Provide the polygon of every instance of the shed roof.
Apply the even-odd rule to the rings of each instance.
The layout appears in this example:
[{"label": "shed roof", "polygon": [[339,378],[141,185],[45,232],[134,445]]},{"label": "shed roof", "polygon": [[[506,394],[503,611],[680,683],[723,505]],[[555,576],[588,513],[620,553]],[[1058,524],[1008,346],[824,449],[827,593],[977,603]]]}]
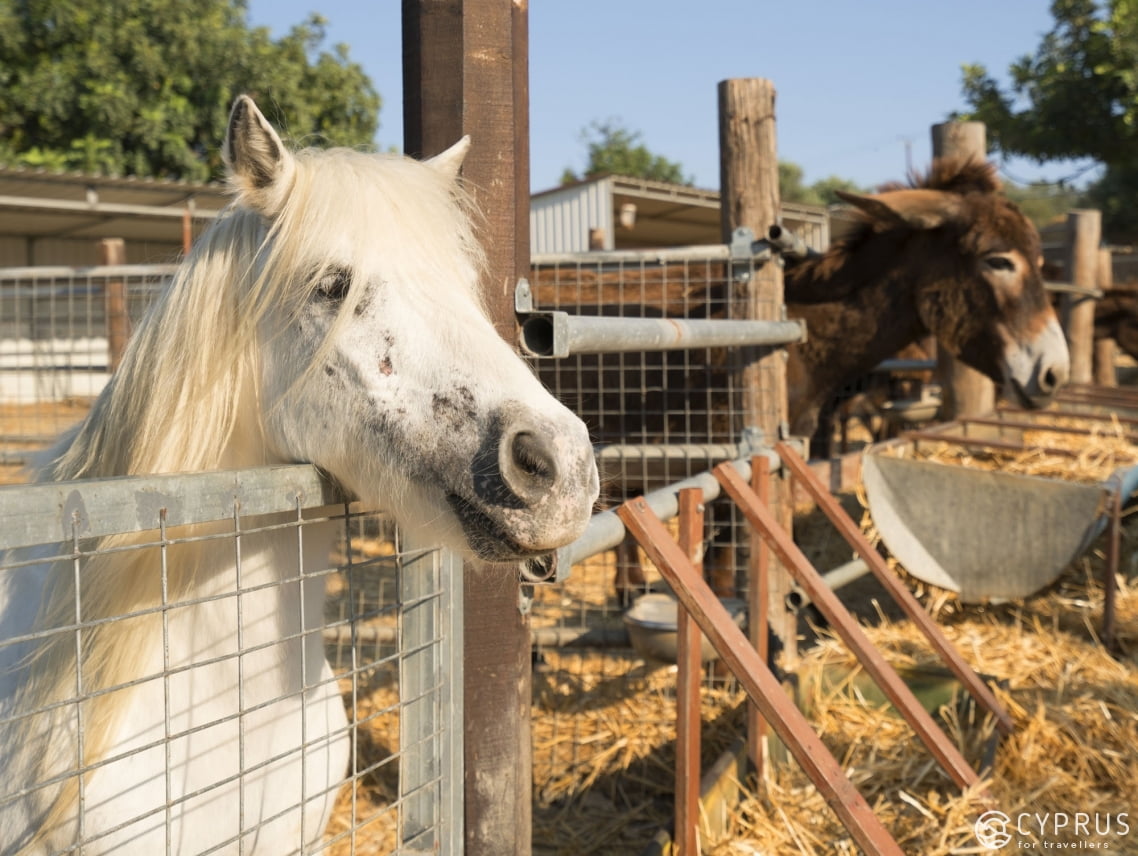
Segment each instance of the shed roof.
[{"label": "shed roof", "polygon": [[[531,197],[532,208],[559,205],[577,189],[583,190],[591,185],[602,185],[611,188],[611,209],[614,214],[613,234],[607,237],[606,246],[622,249],[668,247],[699,244],[717,244],[722,242],[720,200],[719,191],[624,176],[603,175],[536,193]],[[821,221],[827,218],[827,209],[823,206],[784,202],[781,206],[782,215],[794,220]],[[620,224],[618,215],[624,205],[634,206],[634,226]],[[607,222],[589,225],[605,226]]]},{"label": "shed roof", "polygon": [[36,238],[90,238],[117,237],[132,241],[151,241],[181,244],[184,212],[189,209],[194,220],[211,220],[229,201],[224,185],[152,179],[107,177],[0,166],[0,234]]}]

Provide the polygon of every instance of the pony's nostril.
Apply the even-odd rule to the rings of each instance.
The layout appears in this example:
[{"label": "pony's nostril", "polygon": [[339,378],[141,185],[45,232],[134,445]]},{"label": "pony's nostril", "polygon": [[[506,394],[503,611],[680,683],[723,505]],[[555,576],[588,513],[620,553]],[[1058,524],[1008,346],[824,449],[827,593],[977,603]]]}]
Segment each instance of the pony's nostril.
[{"label": "pony's nostril", "polygon": [[554,485],[557,475],[557,464],[551,445],[547,439],[532,431],[520,430],[507,438],[500,460],[502,476],[510,490],[521,499],[530,500],[547,491]]}]

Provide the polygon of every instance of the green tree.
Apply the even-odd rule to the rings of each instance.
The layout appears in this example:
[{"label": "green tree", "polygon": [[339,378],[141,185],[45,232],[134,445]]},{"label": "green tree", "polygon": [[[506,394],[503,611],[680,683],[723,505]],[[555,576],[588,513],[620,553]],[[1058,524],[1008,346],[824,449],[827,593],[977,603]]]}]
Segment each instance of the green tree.
[{"label": "green tree", "polygon": [[1085,191],[1066,185],[1057,185],[1039,182],[1024,185],[1004,182],[1003,193],[1016,204],[1027,217],[1040,227],[1052,222],[1072,209],[1087,204]]},{"label": "green tree", "polygon": [[351,60],[344,45],[323,51],[325,19],[314,14],[277,40],[264,28],[249,28],[242,0],[0,0],[0,162],[93,172],[203,180],[220,175],[219,149],[231,100],[241,92],[251,93],[268,116],[292,138],[312,144],[372,145],[381,101],[361,67]]},{"label": "green tree", "polygon": [[1114,237],[1138,235],[1138,207],[1129,202],[1138,196],[1138,0],[1054,0],[1050,9],[1055,25],[1044,35],[1034,55],[1023,56],[1010,66],[1008,90],[996,83],[981,64],[963,66],[963,94],[971,109],[968,117],[986,122],[992,146],[1005,154],[1025,156],[1040,162],[1067,159],[1091,159],[1105,166],[1104,177],[1091,194],[1104,208],[1104,230]]},{"label": "green tree", "polygon": [[800,165],[789,161],[780,161],[778,165],[780,196],[783,201],[815,205],[830,205],[841,201],[837,194],[838,190],[856,193],[863,193],[867,191],[850,180],[833,175],[809,185],[805,185],[804,170]]},{"label": "green tree", "polygon": [[610,174],[620,176],[646,179],[677,184],[690,185],[693,179],[685,175],[681,165],[653,153],[641,142],[642,136],[640,132],[631,131],[619,125],[615,119],[604,121],[595,121],[581,132],[581,140],[587,145],[587,165],[580,176],[569,167],[563,172],[561,183],[566,184]]}]

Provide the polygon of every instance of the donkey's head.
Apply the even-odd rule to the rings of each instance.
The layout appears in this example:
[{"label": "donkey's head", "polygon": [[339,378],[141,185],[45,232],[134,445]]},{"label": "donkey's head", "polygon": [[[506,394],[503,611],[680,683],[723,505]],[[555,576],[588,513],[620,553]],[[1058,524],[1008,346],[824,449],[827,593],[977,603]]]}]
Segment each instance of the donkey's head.
[{"label": "donkey's head", "polygon": [[469,143],[467,138],[429,162],[339,149],[290,153],[250,99],[241,97],[233,108],[224,153],[238,202],[264,225],[248,292],[250,305],[270,301],[259,332],[261,409],[265,439],[278,459],[308,461],[320,466],[361,499],[390,509],[404,525],[429,527],[431,535],[489,561],[509,561],[547,553],[580,535],[598,494],[598,475],[584,423],[554,399],[493,327],[479,297],[482,257],[456,177]]},{"label": "donkey's head", "polygon": [[1044,406],[1070,373],[1067,344],[1043,285],[1040,237],[1035,227],[1000,191],[991,164],[949,159],[938,161],[920,186],[891,190],[868,196],[841,193],[842,197],[862,211],[874,233],[895,233],[900,237],[890,245],[906,258],[894,261],[893,269],[910,270],[917,287],[913,295],[921,322],[950,353],[1005,387],[1005,393],[1026,407]]}]

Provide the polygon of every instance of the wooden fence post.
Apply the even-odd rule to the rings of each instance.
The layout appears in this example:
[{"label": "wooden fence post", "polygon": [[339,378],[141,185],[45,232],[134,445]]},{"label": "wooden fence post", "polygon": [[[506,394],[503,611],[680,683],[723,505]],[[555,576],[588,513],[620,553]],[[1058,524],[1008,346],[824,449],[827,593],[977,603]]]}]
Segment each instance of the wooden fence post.
[{"label": "wooden fence post", "polygon": [[[722,235],[727,244],[737,227],[748,227],[757,235],[765,235],[769,226],[779,221],[780,215],[775,107],[776,92],[771,80],[752,78],[723,80],[718,84]],[[743,425],[736,428],[760,427],[767,443],[775,443],[787,429],[787,390],[785,350],[765,348],[742,348],[741,375]],[[783,276],[781,266],[771,263],[757,268],[749,279],[733,282],[733,317],[751,319],[781,319],[784,303]],[[792,666],[797,659],[796,620],[785,604],[792,583],[786,570],[775,560],[769,569],[769,628],[783,654],[784,666]],[[771,482],[771,504],[781,524],[789,530],[792,524],[793,510],[787,485],[780,477]],[[752,534],[751,553],[756,558],[758,539]],[[757,585],[756,575],[752,573],[749,585]]]},{"label": "wooden fence post", "polygon": [[[527,0],[403,0],[403,39],[405,151],[416,156],[435,155],[469,132],[474,144],[464,163],[463,177],[483,216],[481,237],[487,253],[486,301],[499,332],[510,342],[517,341],[513,299],[515,283],[529,270],[528,27]],[[531,726],[532,681],[529,620],[521,611],[519,585],[501,578],[501,568],[489,579],[468,572],[464,595],[465,800],[464,837],[466,856],[528,856],[532,848],[532,759]]]},{"label": "wooden fence post", "polygon": [[[937,346],[937,376],[943,391],[941,418],[948,420],[994,412],[995,407],[995,386],[987,376],[955,359],[945,348]],[[933,158],[955,156],[986,159],[986,128],[983,122],[946,122],[931,126]]]},{"label": "wooden fence post", "polygon": [[[130,324],[125,281],[119,277],[106,280],[104,288],[105,322],[108,345],[108,369],[112,374],[120,363],[130,335]],[[98,246],[99,264],[103,266],[116,266],[125,264],[125,244],[122,238],[106,238],[100,240]]]},{"label": "wooden fence post", "polygon": [[[1104,339],[1100,340],[1096,338],[1094,346],[1094,380],[1096,384],[1108,387],[1117,387],[1118,383],[1116,366],[1117,344],[1113,339]],[[1113,287],[1113,264],[1112,251],[1106,247],[1099,250],[1096,272],[1098,289],[1104,293]]]},{"label": "wooden fence post", "polygon": [[[1094,210],[1084,209],[1069,211],[1066,224],[1066,268],[1070,282],[1079,288],[1094,289],[1098,283],[1099,253],[1101,238],[1101,212]],[[1094,325],[1094,299],[1083,295],[1064,293],[1061,303],[1062,324],[1067,335],[1071,361],[1070,380],[1071,384],[1088,384],[1093,381]]]}]

